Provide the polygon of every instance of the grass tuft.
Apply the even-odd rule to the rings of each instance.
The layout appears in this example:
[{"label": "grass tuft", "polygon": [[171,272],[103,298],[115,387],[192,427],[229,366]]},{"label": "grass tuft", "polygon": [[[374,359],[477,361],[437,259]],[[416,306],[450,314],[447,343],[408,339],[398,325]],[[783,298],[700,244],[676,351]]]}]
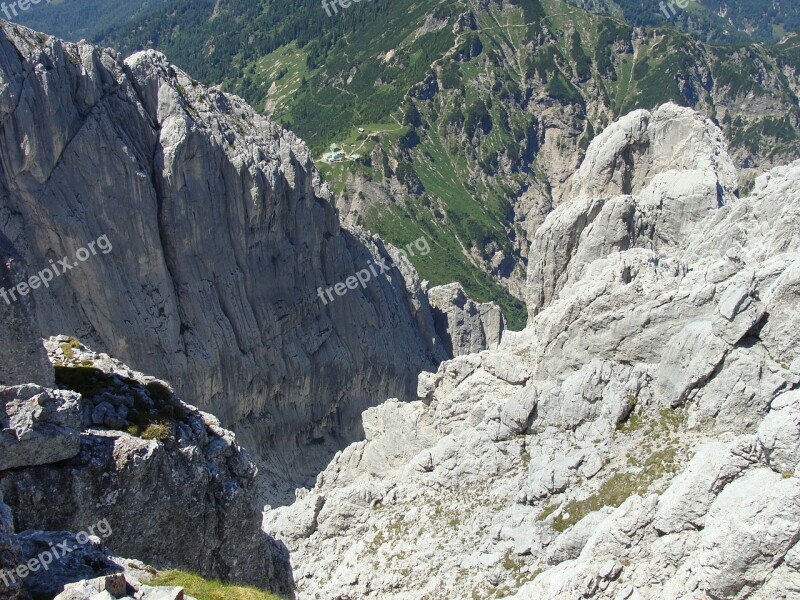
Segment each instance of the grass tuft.
[{"label": "grass tuft", "polygon": [[166,423],[160,422],[147,426],[141,436],[142,439],[149,440],[166,441],[171,436],[172,430],[171,426]]},{"label": "grass tuft", "polygon": [[207,580],[195,574],[176,570],[169,570],[161,573],[150,582],[150,586],[176,586],[184,588],[186,594],[200,600],[282,600],[279,596],[267,591],[248,586],[240,586],[222,583],[218,581]]}]

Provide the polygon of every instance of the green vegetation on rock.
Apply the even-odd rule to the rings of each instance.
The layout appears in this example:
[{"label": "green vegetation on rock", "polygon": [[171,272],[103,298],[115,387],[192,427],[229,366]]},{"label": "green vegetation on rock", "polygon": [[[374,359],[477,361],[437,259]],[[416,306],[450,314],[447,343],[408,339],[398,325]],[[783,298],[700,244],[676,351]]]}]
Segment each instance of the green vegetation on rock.
[{"label": "green vegetation on rock", "polygon": [[160,573],[148,585],[155,586],[171,586],[184,588],[186,594],[200,600],[282,600],[279,596],[263,590],[248,586],[240,586],[222,583],[218,581],[208,580],[201,577],[184,571],[172,570]]},{"label": "green vegetation on rock", "polygon": [[[127,51],[152,47],[165,52],[170,60],[208,85],[220,83],[298,134],[319,158],[332,142],[359,158],[329,165],[317,161],[321,174],[344,204],[358,209],[346,218],[401,246],[425,234],[432,241],[431,255],[411,258],[421,277],[434,285],[459,281],[474,300],[498,302],[513,330],[523,327],[527,316],[520,292],[531,234],[550,206],[524,204],[530,190],[547,197],[553,185],[553,162],[568,173],[594,138],[614,118],[638,108],[651,109],[667,101],[697,108],[719,121],[739,161],[751,162],[749,154],[774,162],[786,162],[800,155],[800,107],[790,79],[800,68],[800,38],[794,35],[771,47],[719,33],[718,0],[705,0],[680,14],[695,18],[701,38],[681,30],[682,19],[665,19],[656,1],[508,0],[477,7],[464,2],[415,2],[409,0],[362,2],[329,16],[316,0],[274,0],[270,3],[242,0],[234,6],[205,0],[171,0],[162,8],[137,15],[133,22],[112,26],[95,36],[95,41]],[[781,6],[769,11],[756,1],[729,6],[730,22],[763,41],[775,41],[762,34],[800,26],[793,11]],[[754,101],[773,108],[742,108]],[[650,27],[637,33],[633,24]],[[371,195],[375,185],[383,194]]]}]

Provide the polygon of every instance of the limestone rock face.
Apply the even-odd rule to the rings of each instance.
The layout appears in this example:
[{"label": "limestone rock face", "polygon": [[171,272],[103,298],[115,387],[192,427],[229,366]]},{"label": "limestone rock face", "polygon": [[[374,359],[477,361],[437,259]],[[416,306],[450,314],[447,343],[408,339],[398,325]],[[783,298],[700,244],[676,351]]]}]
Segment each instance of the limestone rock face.
[{"label": "limestone rock face", "polygon": [[31,296],[27,294],[23,296],[13,290],[17,285],[27,280],[27,274],[21,258],[14,249],[8,239],[0,231],[0,289],[3,293],[0,303],[0,340],[4,340],[0,347],[0,386],[30,383],[53,387],[53,371],[40,341],[34,321],[35,312]]},{"label": "limestone rock face", "polygon": [[[294,586],[286,547],[260,530],[261,508],[257,500],[255,464],[230,431],[222,428],[217,418],[179,400],[167,383],[133,370],[105,354],[92,352],[71,338],[60,336],[49,339],[45,344],[54,363],[59,391],[31,385],[3,389],[0,396],[19,440],[2,448],[3,468],[14,467],[5,472],[0,487],[15,516],[18,541],[27,560],[48,549],[50,540],[63,541],[68,532],[100,531],[104,543],[118,555],[133,556],[162,568],[180,568],[215,578],[267,588],[290,597]],[[74,548],[82,547],[82,553],[70,553],[53,572],[30,580],[32,594],[56,595],[56,583],[92,577],[105,563],[88,544],[81,544],[79,532]]]},{"label": "limestone rock face", "polygon": [[[66,43],[5,21],[0,28],[0,112],[2,116],[0,230],[31,275],[66,257],[71,267],[44,288],[35,289],[34,334],[0,363],[34,365],[22,358],[33,352],[33,339],[63,333],[74,335],[142,370],[172,381],[180,393],[216,414],[254,453],[263,475],[262,497],[286,502],[298,484],[309,483],[342,444],[361,437],[360,412],[387,397],[414,398],[417,374],[448,357],[435,333],[425,295],[399,265],[329,302],[323,292],[382,259],[391,260],[389,249],[379,240],[340,228],[337,213],[302,140],[257,114],[239,98],[200,85],[152,50],[123,59],[113,52],[82,43]],[[2,374],[9,384],[47,383],[39,371]],[[82,262],[74,259],[104,235],[107,242]],[[5,315],[23,308],[1,304],[3,328],[16,327]],[[4,270],[3,281],[17,281]]]},{"label": "limestone rock face", "polygon": [[31,384],[9,388],[0,388],[0,463],[0,471],[20,467],[47,464],[69,459],[78,454],[80,450],[79,432],[81,425],[80,396],[72,392],[43,388]]},{"label": "limestone rock face", "polygon": [[429,292],[429,299],[433,310],[434,322],[437,333],[444,342],[446,350],[451,357],[478,352],[485,349],[496,348],[500,341],[505,327],[504,319],[500,308],[494,303],[476,303],[468,298],[461,284],[455,283],[431,288]]},{"label": "limestone rock face", "polygon": [[387,402],[364,413],[366,440],[341,451],[297,503],[265,512],[264,530],[282,535],[293,557],[299,598],[417,598],[622,599],[795,598],[800,594],[800,432],[797,391],[800,387],[800,353],[796,341],[797,269],[800,259],[800,161],[760,177],[749,197],[736,197],[736,177],[715,126],[687,110],[668,106],[627,116],[594,141],[576,180],[574,197],[552,213],[541,228],[529,273],[531,320],[523,332],[506,332],[497,349],[459,356],[420,376],[417,403]]},{"label": "limestone rock face", "polygon": [[[724,190],[734,191],[738,190],[738,176],[733,162],[729,156],[721,130],[710,121],[692,110],[668,103],[653,111],[637,110],[621,118],[602,132],[592,143],[572,183],[572,196],[600,198],[626,194],[635,195],[659,180],[658,175],[675,171],[695,171],[714,174]],[[688,189],[682,187],[672,193]]]},{"label": "limestone rock face", "polygon": [[681,246],[711,212],[729,201],[738,189],[738,179],[733,162],[726,152],[722,132],[709,120],[688,109],[667,104],[651,113],[644,110],[635,111],[609,127],[592,142],[583,163],[573,179],[572,199],[555,209],[537,231],[529,257],[528,286],[529,312],[533,315],[551,303],[557,293],[569,282],[581,279],[584,269],[596,259],[617,251],[638,247],[656,250],[662,247]]}]

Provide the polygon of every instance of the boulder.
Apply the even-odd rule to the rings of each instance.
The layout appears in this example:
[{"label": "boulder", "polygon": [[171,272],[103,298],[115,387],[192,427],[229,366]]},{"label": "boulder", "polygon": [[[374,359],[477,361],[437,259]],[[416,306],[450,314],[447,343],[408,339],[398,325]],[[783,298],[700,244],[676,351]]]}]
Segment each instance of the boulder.
[{"label": "boulder", "polygon": [[80,395],[69,391],[48,389],[32,384],[0,389],[0,471],[20,467],[50,464],[72,458],[79,453],[81,420]]}]

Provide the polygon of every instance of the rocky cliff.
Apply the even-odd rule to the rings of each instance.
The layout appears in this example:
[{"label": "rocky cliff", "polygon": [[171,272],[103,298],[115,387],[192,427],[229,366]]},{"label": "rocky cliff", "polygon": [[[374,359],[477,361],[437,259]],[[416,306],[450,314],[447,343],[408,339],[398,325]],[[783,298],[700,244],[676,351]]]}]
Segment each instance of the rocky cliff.
[{"label": "rocky cliff", "polygon": [[498,349],[458,357],[419,379],[419,402],[388,402],[363,414],[367,439],[338,454],[311,489],[294,504],[266,512],[264,529],[282,538],[290,548],[300,597],[396,598],[645,599],[789,599],[800,595],[800,358],[795,315],[800,305],[800,161],[760,176],[751,195],[739,199],[736,173],[715,124],[690,110],[667,104],[652,112],[636,111],[612,126],[590,146],[567,201],[548,216],[532,247],[529,280],[531,322],[521,333],[507,333]]},{"label": "rocky cliff", "polygon": [[[71,337],[52,337],[46,344],[55,368],[56,390],[31,384],[0,388],[0,493],[13,513],[22,565],[68,537],[67,532],[83,532],[101,522],[108,546],[120,555],[132,556],[163,568],[181,568],[215,578],[261,586],[291,597],[293,584],[287,549],[260,531],[261,509],[257,501],[256,468],[249,456],[215,417],[179,400],[164,382],[148,377],[105,355],[88,350]],[[88,546],[88,552],[59,556],[48,568],[23,579],[26,590],[36,597],[53,597],[65,584],[91,575],[119,571],[119,566]],[[14,532],[4,524],[0,532],[1,543]],[[80,541],[70,547],[81,549]]]},{"label": "rocky cliff", "polygon": [[[31,276],[53,266],[63,272],[24,298],[35,297],[33,337],[67,333],[144,371],[172,381],[180,395],[215,413],[252,451],[265,479],[262,494],[272,502],[290,499],[297,484],[309,483],[341,445],[362,437],[360,412],[387,396],[413,397],[417,374],[448,357],[434,329],[426,294],[412,269],[395,268],[325,303],[321,291],[346,280],[368,265],[391,259],[390,251],[379,239],[340,228],[337,214],[301,140],[255,113],[240,98],[205,88],[150,50],[124,60],[111,50],[64,42],[3,21],[0,39],[0,232],[17,264],[27,265]],[[1,327],[14,329],[21,304],[0,307],[10,317]],[[89,244],[104,237],[108,245],[83,260]],[[8,356],[13,364],[31,364],[17,356]],[[15,384],[36,381],[21,373]]]}]

